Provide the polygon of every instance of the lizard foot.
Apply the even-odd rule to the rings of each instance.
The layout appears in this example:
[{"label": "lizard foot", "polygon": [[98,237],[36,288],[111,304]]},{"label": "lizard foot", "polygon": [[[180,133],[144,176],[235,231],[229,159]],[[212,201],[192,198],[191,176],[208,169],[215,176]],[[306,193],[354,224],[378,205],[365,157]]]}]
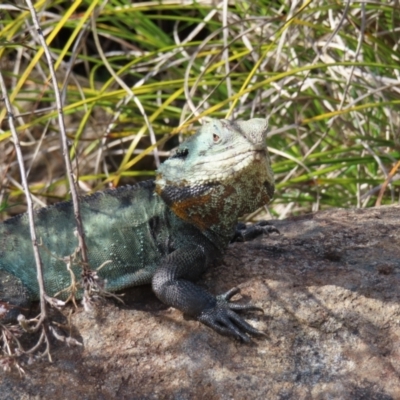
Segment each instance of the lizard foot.
[{"label": "lizard foot", "polygon": [[268,234],[274,232],[280,234],[279,230],[274,226],[267,221],[263,220],[251,225],[247,225],[243,223],[237,223],[236,230],[234,236],[231,241],[231,243],[236,242],[243,242],[252,240],[257,237],[263,234]]},{"label": "lizard foot", "polygon": [[250,304],[245,305],[229,302],[234,295],[241,291],[237,288],[233,288],[227,292],[216,297],[216,303],[214,307],[204,310],[198,318],[198,320],[221,334],[227,336],[232,336],[244,342],[250,342],[249,334],[251,335],[266,336],[266,334],[253,327],[238,315],[235,311],[263,311],[262,309]]}]

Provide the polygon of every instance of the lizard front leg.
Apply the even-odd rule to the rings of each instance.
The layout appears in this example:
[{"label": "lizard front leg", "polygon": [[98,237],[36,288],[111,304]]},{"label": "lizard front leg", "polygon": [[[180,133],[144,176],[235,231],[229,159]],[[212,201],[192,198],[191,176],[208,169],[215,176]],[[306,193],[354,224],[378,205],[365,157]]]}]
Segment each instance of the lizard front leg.
[{"label": "lizard front leg", "polygon": [[241,305],[228,302],[240,290],[236,288],[216,297],[204,289],[191,282],[198,279],[207,266],[206,248],[199,246],[188,246],[179,249],[167,256],[164,263],[156,272],[152,280],[153,291],[162,302],[170,306],[174,307],[191,316],[223,335],[232,336],[249,343],[249,335],[265,335],[253,327],[237,314],[236,311],[249,310],[263,310],[252,305]]}]

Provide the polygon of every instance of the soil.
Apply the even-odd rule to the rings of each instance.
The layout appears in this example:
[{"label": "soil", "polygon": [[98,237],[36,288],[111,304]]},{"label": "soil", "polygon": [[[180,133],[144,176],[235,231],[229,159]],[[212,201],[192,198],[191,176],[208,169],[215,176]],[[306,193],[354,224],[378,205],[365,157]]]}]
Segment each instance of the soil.
[{"label": "soil", "polygon": [[281,233],[262,237],[250,242],[231,244],[221,265],[211,268],[200,282],[216,295],[236,286],[241,289],[240,302],[251,302],[264,309],[264,313],[256,312],[245,314],[248,321],[268,335],[247,345],[218,334],[196,321],[187,319],[177,310],[163,306],[146,286],[125,291],[124,305],[110,301],[96,308],[96,313],[86,313],[81,307],[72,317],[72,336],[84,344],[80,347],[51,341],[52,364],[46,359],[36,360],[30,365],[22,365],[26,373],[22,378],[16,370],[0,374],[0,394],[5,399],[221,399],[371,399],[379,400],[400,399],[400,205],[373,209],[331,210],[280,221],[271,221]]}]

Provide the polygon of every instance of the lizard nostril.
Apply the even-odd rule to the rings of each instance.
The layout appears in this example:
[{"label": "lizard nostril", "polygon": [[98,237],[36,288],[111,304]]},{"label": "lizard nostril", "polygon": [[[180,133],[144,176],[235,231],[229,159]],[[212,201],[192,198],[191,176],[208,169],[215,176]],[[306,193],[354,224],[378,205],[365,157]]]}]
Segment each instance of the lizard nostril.
[{"label": "lizard nostril", "polygon": [[178,149],[176,153],[171,156],[170,159],[186,159],[189,153],[189,150],[187,149]]}]

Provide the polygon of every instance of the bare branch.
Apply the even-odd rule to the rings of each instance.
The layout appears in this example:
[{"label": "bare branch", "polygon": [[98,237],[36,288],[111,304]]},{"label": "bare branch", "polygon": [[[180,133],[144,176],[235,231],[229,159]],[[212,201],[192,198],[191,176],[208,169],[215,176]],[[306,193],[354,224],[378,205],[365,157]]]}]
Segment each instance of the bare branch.
[{"label": "bare branch", "polygon": [[81,253],[83,269],[84,274],[89,273],[90,269],[88,264],[87,249],[85,244],[83,227],[80,210],[79,200],[75,184],[76,184],[72,169],[71,161],[69,157],[69,149],[63,113],[63,106],[61,97],[50,51],[42,32],[37,16],[36,11],[31,0],[25,0],[29,8],[39,41],[43,48],[47,60],[56,101],[62,146],[64,159],[72,198],[75,218],[77,228],[79,245]]},{"label": "bare branch", "polygon": [[37,330],[47,316],[46,303],[45,296],[46,296],[43,277],[43,267],[40,255],[39,250],[35,227],[33,205],[26,176],[26,172],[22,152],[17,132],[15,128],[13,110],[8,95],[4,79],[0,71],[0,85],[8,116],[8,120],[13,139],[16,152],[24,191],[26,196],[28,217],[29,218],[30,232],[37,272],[37,277],[40,294],[40,307],[41,311],[39,320],[33,330]]}]

